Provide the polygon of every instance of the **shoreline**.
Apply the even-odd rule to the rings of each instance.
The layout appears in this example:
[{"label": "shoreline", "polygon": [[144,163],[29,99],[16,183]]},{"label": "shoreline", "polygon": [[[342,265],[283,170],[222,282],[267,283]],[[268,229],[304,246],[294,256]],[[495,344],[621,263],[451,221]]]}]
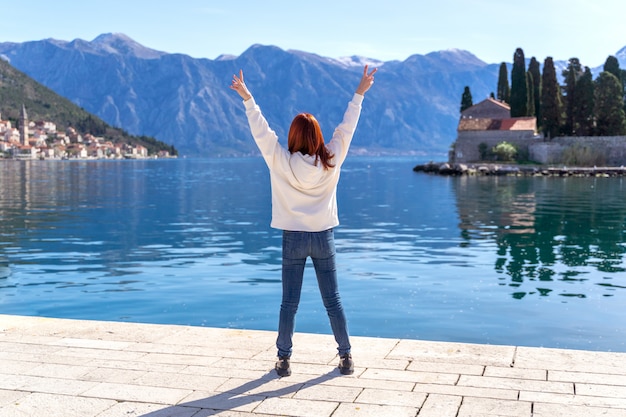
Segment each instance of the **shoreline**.
[{"label": "shoreline", "polygon": [[618,167],[578,167],[556,166],[538,166],[510,164],[484,163],[473,163],[453,164],[445,162],[434,162],[430,162],[416,165],[413,169],[414,172],[422,172],[430,174],[449,176],[522,176],[546,177],[544,176],[561,177],[619,177],[626,176],[626,167],[622,166]]}]

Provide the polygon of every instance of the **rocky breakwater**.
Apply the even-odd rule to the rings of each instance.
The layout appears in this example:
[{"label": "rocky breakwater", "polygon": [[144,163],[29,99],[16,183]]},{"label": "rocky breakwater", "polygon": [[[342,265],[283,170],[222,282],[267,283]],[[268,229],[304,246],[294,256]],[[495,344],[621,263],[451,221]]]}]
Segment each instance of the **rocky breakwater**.
[{"label": "rocky breakwater", "polygon": [[454,176],[472,175],[477,176],[549,176],[566,177],[570,176],[579,177],[617,177],[626,176],[626,169],[624,166],[616,167],[570,167],[562,166],[558,167],[554,166],[548,167],[540,166],[505,164],[454,164],[443,162],[428,162],[428,163],[416,165],[412,171],[439,175]]}]

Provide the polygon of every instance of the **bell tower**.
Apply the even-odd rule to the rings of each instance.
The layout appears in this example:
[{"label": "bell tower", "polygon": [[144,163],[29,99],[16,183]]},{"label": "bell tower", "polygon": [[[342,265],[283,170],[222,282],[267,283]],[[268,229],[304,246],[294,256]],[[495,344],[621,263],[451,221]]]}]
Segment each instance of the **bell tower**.
[{"label": "bell tower", "polygon": [[23,104],[22,108],[22,112],[20,118],[20,124],[19,129],[20,133],[20,137],[23,145],[28,146],[29,144],[29,134],[28,123],[29,125],[28,117],[24,104]]}]

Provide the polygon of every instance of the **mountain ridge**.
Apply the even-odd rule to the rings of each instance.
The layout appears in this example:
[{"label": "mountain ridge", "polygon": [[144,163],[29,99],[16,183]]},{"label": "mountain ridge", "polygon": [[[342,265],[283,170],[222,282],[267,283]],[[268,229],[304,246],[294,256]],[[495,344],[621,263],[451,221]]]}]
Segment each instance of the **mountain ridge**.
[{"label": "mountain ridge", "polygon": [[252,45],[238,56],[222,55],[214,60],[167,53],[145,47],[123,34],[98,35],[93,41],[66,41],[48,40],[19,43],[0,43],[0,52],[18,69],[111,124],[134,134],[148,135],[175,146],[181,154],[206,156],[251,154],[256,152],[239,97],[228,88],[233,73],[244,70],[246,81],[272,127],[283,141],[292,118],[298,112],[307,111],[316,115],[327,138],[338,123],[355,88],[365,63],[379,66],[375,86],[368,93],[352,147],[356,152],[383,153],[445,153],[456,136],[460,101],[464,86],[469,85],[476,103],[496,90],[499,64],[488,64],[468,51],[455,49],[413,55],[402,61],[384,61],[363,57],[330,58],[307,52],[257,44]]}]

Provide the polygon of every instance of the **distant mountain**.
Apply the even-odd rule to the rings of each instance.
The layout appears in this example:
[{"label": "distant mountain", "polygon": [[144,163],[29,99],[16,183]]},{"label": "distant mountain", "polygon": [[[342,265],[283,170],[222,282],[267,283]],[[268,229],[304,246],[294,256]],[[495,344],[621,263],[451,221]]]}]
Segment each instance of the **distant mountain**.
[{"label": "distant mountain", "polygon": [[283,140],[293,116],[302,111],[313,113],[320,120],[324,134],[329,138],[358,82],[363,64],[369,62],[379,67],[374,88],[368,93],[353,145],[355,151],[384,152],[446,152],[455,139],[461,96],[465,85],[469,85],[476,103],[496,89],[499,64],[486,64],[468,51],[450,50],[412,56],[404,61],[382,62],[362,57],[333,59],[301,51],[285,50],[272,46],[253,45],[239,56],[223,55],[214,60],[193,58],[183,54],[170,54],[147,48],[121,34],[104,34],[89,42],[78,39],[69,42],[50,39],[23,43],[0,43],[0,54],[14,66],[104,120],[133,134],[153,136],[164,142],[174,144],[181,154],[209,156],[243,154],[257,151],[250,137],[240,98],[228,88],[233,74],[243,68],[248,85],[271,125]]},{"label": "distant mountain", "polygon": [[60,131],[72,125],[80,134],[90,133],[96,136],[102,136],[116,143],[138,144],[147,148],[150,154],[155,154],[162,150],[167,150],[171,155],[177,152],[171,146],[150,137],[138,137],[131,135],[119,128],[112,127],[100,119],[26,75],[0,58],[0,113],[3,119],[17,121],[20,117],[23,104],[24,105],[31,121],[43,120],[55,123]]}]

